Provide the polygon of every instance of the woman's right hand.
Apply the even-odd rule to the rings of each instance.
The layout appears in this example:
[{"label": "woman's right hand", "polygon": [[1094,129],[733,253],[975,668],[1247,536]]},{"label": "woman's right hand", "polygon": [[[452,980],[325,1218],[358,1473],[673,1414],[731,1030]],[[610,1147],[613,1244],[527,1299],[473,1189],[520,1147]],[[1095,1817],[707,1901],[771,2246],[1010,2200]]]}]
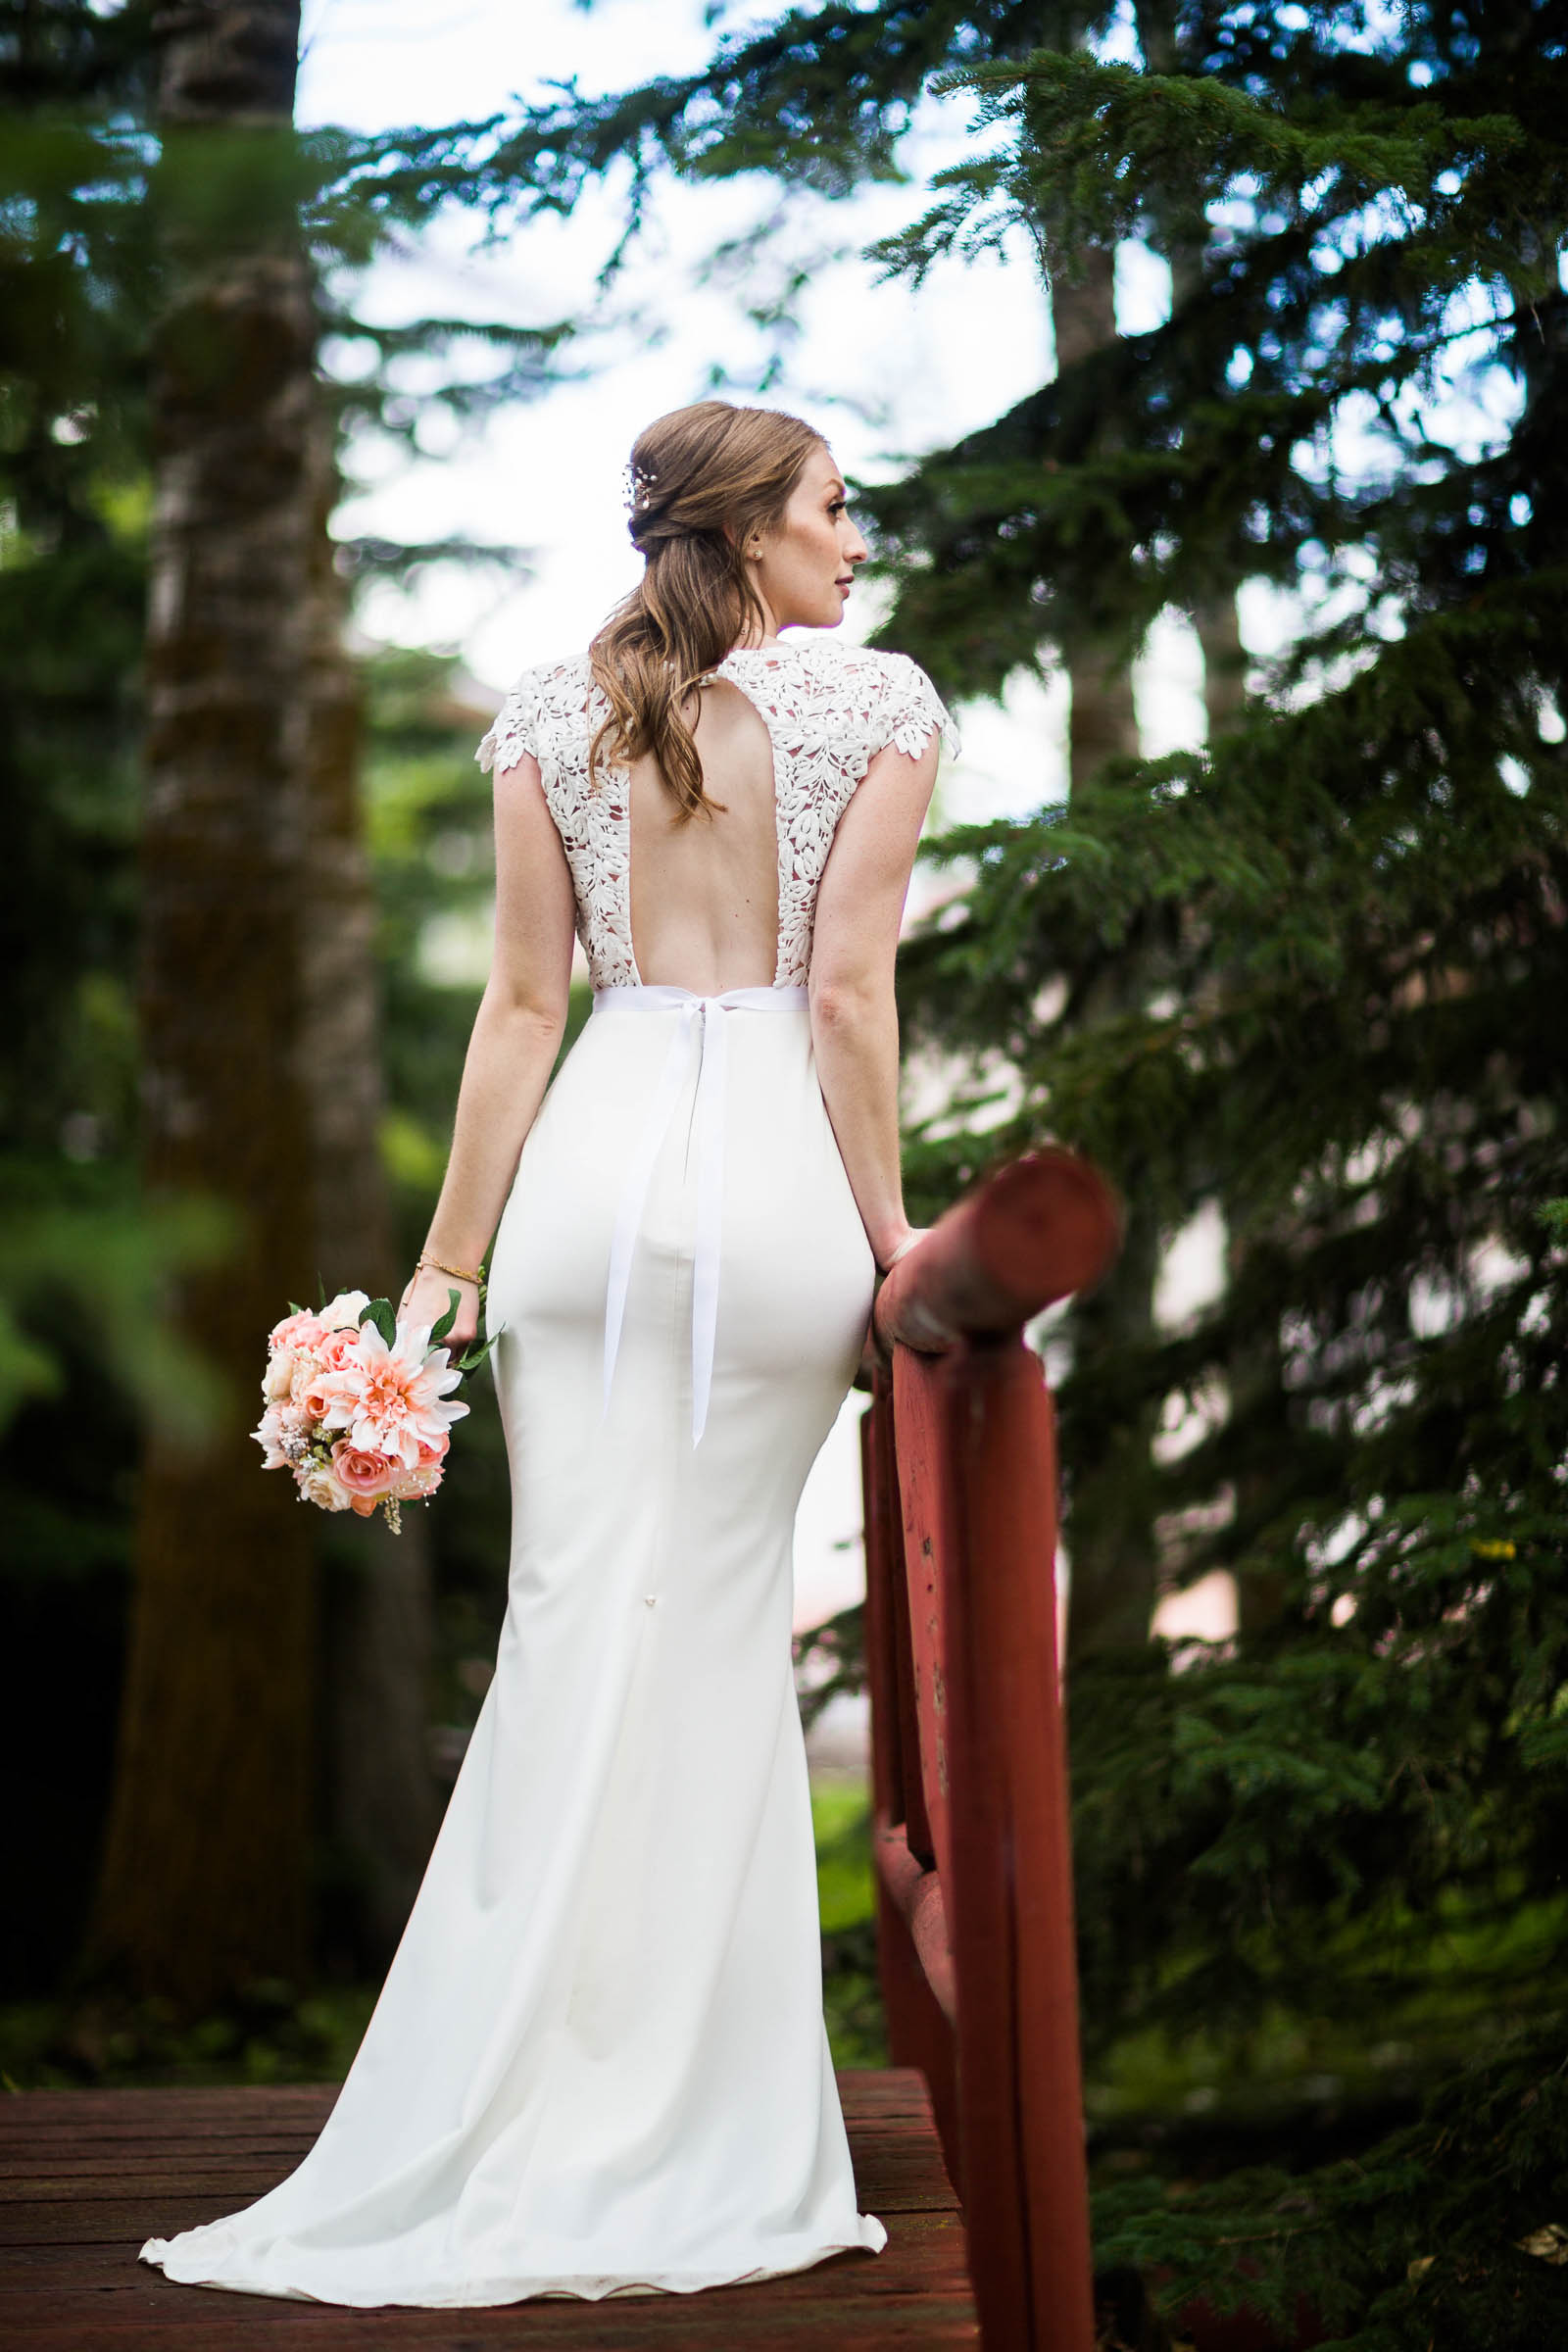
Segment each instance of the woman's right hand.
[{"label": "woman's right hand", "polygon": [[929,1232],[930,1228],[915,1228],[906,1224],[900,1231],[896,1232],[877,1254],[879,1270],[886,1274]]},{"label": "woman's right hand", "polygon": [[451,1291],[459,1291],[459,1302],[455,1322],[441,1344],[449,1349],[452,1362],[456,1361],[478,1338],[479,1298],[478,1284],[465,1278],[453,1277],[434,1267],[417,1268],[403,1292],[396,1317],[402,1323],[433,1327],[449,1309]]}]

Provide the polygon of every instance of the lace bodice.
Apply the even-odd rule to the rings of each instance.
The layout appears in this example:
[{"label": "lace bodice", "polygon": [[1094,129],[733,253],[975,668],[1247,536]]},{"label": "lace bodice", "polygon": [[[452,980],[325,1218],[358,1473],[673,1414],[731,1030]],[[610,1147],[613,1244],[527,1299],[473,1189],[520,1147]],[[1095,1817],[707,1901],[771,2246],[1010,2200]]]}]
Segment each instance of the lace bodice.
[{"label": "lace bodice", "polygon": [[[839,819],[875,754],[891,744],[913,757],[939,729],[950,751],[956,749],[956,731],[925,673],[906,656],[816,638],[736,650],[714,672],[744,692],[768,728],[773,758],[778,861],[778,935],[775,986],[803,985],[808,977],[817,890]],[[626,771],[601,762],[596,788],[589,781],[588,751],[609,708],[584,655],[524,670],[475,755],[483,768],[508,767],[526,752],[538,760],[546,799],[567,854],[577,906],[577,925],[595,989],[640,985],[630,925],[629,798]]]}]

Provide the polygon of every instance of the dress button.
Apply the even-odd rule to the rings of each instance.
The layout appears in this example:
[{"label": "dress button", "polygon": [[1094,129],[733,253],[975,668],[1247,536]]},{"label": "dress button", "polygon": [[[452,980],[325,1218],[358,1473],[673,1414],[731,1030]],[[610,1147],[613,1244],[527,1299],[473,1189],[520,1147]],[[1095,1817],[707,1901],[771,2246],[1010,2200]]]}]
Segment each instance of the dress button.
[{"label": "dress button", "polygon": [[651,1607],[655,1606],[658,1598],[658,1594],[649,1594],[645,1596],[645,1605]]}]

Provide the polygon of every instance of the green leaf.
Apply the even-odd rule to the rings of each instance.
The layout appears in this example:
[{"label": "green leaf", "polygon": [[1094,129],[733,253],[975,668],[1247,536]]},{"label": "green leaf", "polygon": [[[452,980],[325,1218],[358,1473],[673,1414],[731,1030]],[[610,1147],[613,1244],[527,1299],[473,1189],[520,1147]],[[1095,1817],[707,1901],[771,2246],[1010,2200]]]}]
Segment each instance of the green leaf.
[{"label": "green leaf", "polygon": [[389,1300],[383,1297],[368,1302],[361,1311],[359,1320],[361,1327],[368,1321],[372,1322],[389,1348],[395,1344],[396,1334],[395,1315]]},{"label": "green leaf", "polygon": [[430,1332],[430,1342],[432,1346],[439,1346],[450,1331],[455,1321],[460,1303],[460,1292],[450,1288],[448,1294],[450,1303],[448,1309],[432,1326]]},{"label": "green leaf", "polygon": [[481,1343],[475,1343],[458,1361],[456,1367],[462,1378],[466,1380],[482,1367],[505,1326],[500,1326]]}]

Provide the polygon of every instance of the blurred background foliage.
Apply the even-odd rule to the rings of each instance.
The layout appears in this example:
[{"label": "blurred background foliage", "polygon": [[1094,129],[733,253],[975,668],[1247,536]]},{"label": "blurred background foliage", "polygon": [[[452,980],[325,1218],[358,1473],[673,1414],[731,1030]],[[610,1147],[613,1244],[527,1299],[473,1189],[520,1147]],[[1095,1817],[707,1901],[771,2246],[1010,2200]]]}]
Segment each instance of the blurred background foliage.
[{"label": "blurred background foliage", "polygon": [[[1168,2308],[1250,2303],[1283,2345],[1304,2328],[1360,2352],[1539,2350],[1568,2320],[1544,2227],[1568,2221],[1564,1399],[1568,922],[1565,824],[1564,25],[1552,6],[1132,6],[1130,55],[1106,62],[1107,14],[1043,7],[828,5],[716,40],[708,73],[380,142],[324,133],[285,151],[318,272],[320,335],[372,335],[375,367],[329,393],[339,433],[414,434],[425,400],[476,416],[569,365],[568,326],[494,331],[486,365],[412,393],[407,361],[452,354],[452,321],[370,331],[353,317],[352,269],[458,196],[502,221],[564,206],[630,164],[629,238],[661,175],[757,173],[830,195],[896,172],[913,108],[933,85],[974,93],[974,146],[882,261],[918,286],[933,258],[1021,229],[1051,291],[1057,371],[1006,416],[862,494],[892,603],[885,632],[957,700],[1065,669],[1072,695],[1069,802],[929,845],[952,893],[902,958],[907,1032],[950,1090],[909,1140],[915,1208],[931,1214],[995,1154],[1049,1130],[1090,1149],[1127,1195],[1130,1249],[1102,1296],[1039,1334],[1060,1390],[1073,1582],[1070,1685],[1081,1966],[1100,2252],[1156,2278]],[[0,1766],[24,1905],[0,1944],[6,2069],[28,2080],[332,2072],[363,2025],[367,1938],[323,1894],[316,1984],[257,1977],[196,2019],[155,1989],[128,2003],[74,1979],[112,1767],[143,1416],[164,1411],[193,1440],[212,1404],[200,1366],[149,1333],[170,1280],[232,1245],[220,1202],[149,1203],[138,1186],[136,968],[142,619],[153,472],[146,397],[160,251],[142,217],[154,145],[149,12],[0,7],[8,185],[0,215],[0,753],[14,824],[1,879],[13,994],[0,1081],[0,1478],[8,1651],[48,1665],[14,1681]],[[488,793],[471,754],[492,704],[450,658],[354,643],[383,1070],[380,1141],[399,1250],[413,1255],[438,1180],[489,903]],[[503,1598],[508,1500],[498,1426],[478,1408],[431,1515],[431,1769],[449,1775],[485,1686]],[[830,2009],[842,2057],[879,2056],[861,1795],[839,1788],[817,1800]],[[1149,624],[1169,607],[1188,614],[1207,660],[1205,751],[1141,760],[1127,669]],[[1151,1639],[1156,1599],[1217,1571],[1235,1580],[1237,1631],[1217,1643]],[[1135,235],[1169,266],[1169,318],[1145,335],[1116,330],[1113,254]],[[1165,1253],[1200,1219],[1221,1236],[1219,1283],[1178,1322],[1157,1311]],[[1248,657],[1236,598],[1259,581],[1293,604],[1283,651]],[[343,588],[440,552],[353,544],[338,559]],[[853,1615],[823,1644],[841,1685],[858,1672]]]}]

